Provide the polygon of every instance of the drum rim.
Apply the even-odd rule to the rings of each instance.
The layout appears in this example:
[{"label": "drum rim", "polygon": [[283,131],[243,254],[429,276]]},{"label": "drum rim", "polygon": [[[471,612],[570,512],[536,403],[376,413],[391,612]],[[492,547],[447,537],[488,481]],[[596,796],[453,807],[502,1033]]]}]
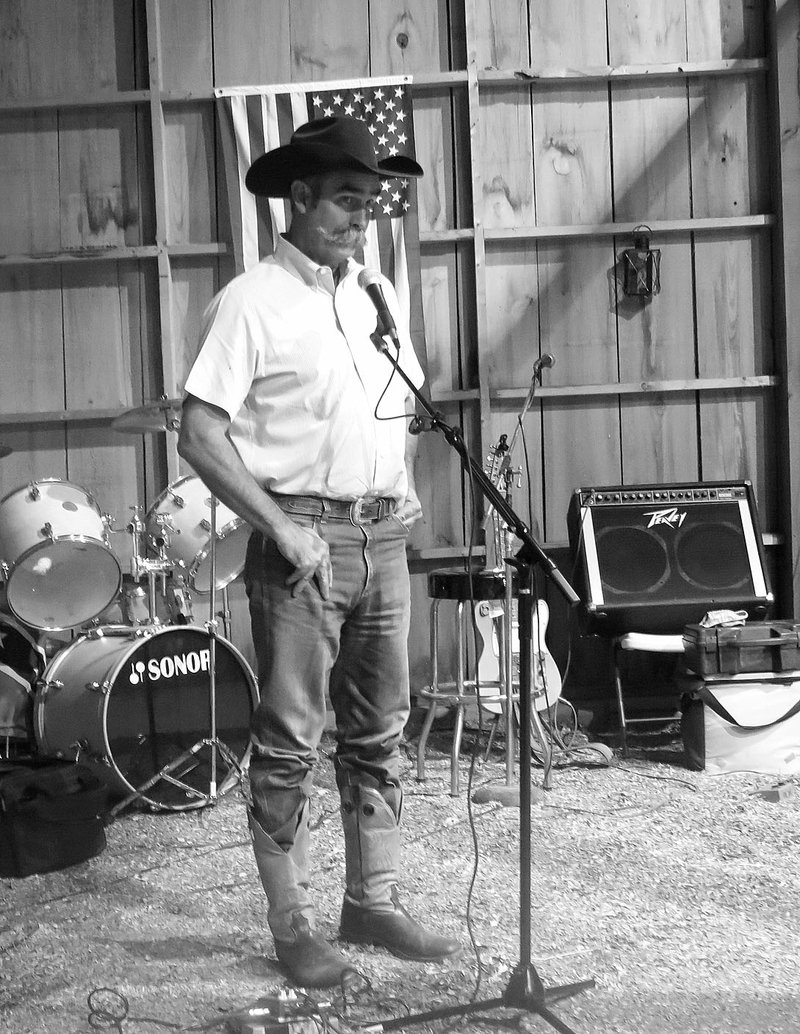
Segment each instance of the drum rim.
[{"label": "drum rim", "polygon": [[208,628],[196,625],[142,626],[135,628],[123,625],[106,625],[92,629],[79,636],[53,657],[38,680],[33,702],[33,721],[34,739],[41,745],[45,737],[40,733],[47,695],[46,689],[51,671],[55,676],[61,661],[84,641],[98,641],[106,638],[129,639],[128,649],[123,649],[104,675],[101,692],[102,704],[99,714],[102,735],[104,758],[96,762],[112,768],[122,783],[144,803],[157,809],[174,811],[189,810],[200,806],[199,802],[176,807],[152,799],[132,785],[117,764],[108,737],[108,708],[112,690],[123,664],[142,642],[166,633],[197,632],[211,640],[212,636],[227,647],[238,661],[250,694],[251,707],[254,713],[259,701],[258,685],[254,672],[240,650],[230,641],[211,632]]},{"label": "drum rim", "polygon": [[24,490],[29,490],[33,487],[44,484],[49,484],[58,483],[65,484],[78,489],[85,495],[87,499],[102,518],[102,512],[94,495],[83,486],[66,478],[49,477],[31,480],[8,493],[0,500],[1,507],[6,501]]},{"label": "drum rim", "polygon": [[[91,536],[79,535],[65,535],[37,543],[25,550],[7,570],[4,581],[6,592],[7,605],[16,619],[33,628],[45,631],[64,631],[79,627],[83,624],[94,619],[110,606],[120,590],[122,582],[122,571],[118,559],[109,546],[101,540]],[[9,592],[14,572],[23,561],[53,542],[75,542],[88,543],[100,546],[103,552],[109,555],[114,562],[117,573],[117,580],[115,589],[106,603],[92,615],[85,617],[73,624],[61,625],[38,625],[32,623],[18,613],[13,604]]]},{"label": "drum rim", "polygon": [[[187,571],[187,577],[191,588],[200,595],[210,595],[211,589],[199,589],[196,584],[196,576],[202,563],[211,553],[211,540],[210,534],[206,545],[196,553]],[[228,527],[235,531],[243,527],[247,532],[247,539],[249,539],[248,523],[238,517],[236,521],[232,522],[221,531],[217,529],[217,540],[228,538],[232,532],[228,532]],[[224,588],[241,575],[245,565],[245,558],[235,572],[221,580],[218,574],[215,586],[217,590]]]},{"label": "drum rim", "polygon": [[195,474],[184,474],[169,482],[157,497],[145,514],[145,523],[149,519],[151,514],[154,514],[159,504],[169,497],[169,493],[173,491],[176,487],[189,481],[193,481],[204,487],[209,492],[211,492],[199,476]]}]

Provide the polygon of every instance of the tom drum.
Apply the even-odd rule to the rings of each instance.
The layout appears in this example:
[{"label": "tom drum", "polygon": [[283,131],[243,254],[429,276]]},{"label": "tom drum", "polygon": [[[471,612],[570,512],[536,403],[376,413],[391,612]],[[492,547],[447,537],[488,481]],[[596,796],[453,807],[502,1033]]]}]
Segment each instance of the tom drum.
[{"label": "tom drum", "polygon": [[[212,494],[197,476],[189,475],[175,480],[158,498],[146,516],[147,537],[157,550],[163,550],[169,559],[184,571],[189,587],[201,594],[211,592],[211,542]],[[221,589],[238,577],[244,566],[250,527],[228,507],[217,500],[215,518],[216,543],[215,558],[215,589]]]},{"label": "tom drum", "polygon": [[3,566],[8,607],[20,621],[32,627],[53,631],[65,630],[85,624],[101,613],[115,597],[122,583],[119,562],[107,545],[105,520],[94,498],[81,486],[59,479],[44,479],[15,490],[0,501],[0,560]]}]

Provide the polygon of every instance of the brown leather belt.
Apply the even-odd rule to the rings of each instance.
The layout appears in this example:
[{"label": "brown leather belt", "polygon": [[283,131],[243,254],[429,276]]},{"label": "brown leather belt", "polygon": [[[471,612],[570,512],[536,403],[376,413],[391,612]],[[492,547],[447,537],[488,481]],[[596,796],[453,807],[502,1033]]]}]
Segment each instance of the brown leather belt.
[{"label": "brown leather belt", "polygon": [[269,492],[270,496],[276,504],[288,514],[298,514],[324,517],[330,519],[348,520],[354,524],[369,523],[386,518],[396,510],[397,504],[394,499],[384,497],[374,498],[361,498],[354,500],[340,500],[314,496],[281,494]]}]

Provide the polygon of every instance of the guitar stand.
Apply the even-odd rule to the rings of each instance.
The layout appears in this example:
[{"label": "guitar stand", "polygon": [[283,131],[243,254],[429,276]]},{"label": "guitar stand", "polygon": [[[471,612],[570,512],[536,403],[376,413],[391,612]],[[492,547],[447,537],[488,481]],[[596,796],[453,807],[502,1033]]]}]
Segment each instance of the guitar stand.
[{"label": "guitar stand", "polygon": [[521,1009],[539,1015],[562,1034],[576,1034],[546,1007],[551,1003],[575,995],[595,986],[594,978],[552,988],[545,988],[533,964],[531,956],[531,802],[531,723],[537,719],[532,703],[534,652],[532,648],[533,606],[533,566],[538,563],[572,607],[579,603],[579,597],[538,544],[503,495],[469,454],[459,428],[445,424],[401,368],[399,362],[390,352],[386,342],[377,331],[371,336],[374,346],[385,355],[427,414],[427,418],[415,416],[409,428],[410,433],[418,434],[425,430],[439,430],[457,453],[463,468],[523,546],[511,562],[518,572],[518,614],[520,649],[519,699],[520,723],[520,892],[519,913],[520,957],[503,994],[498,997],[396,1018],[370,1029],[390,1031],[434,1020],[485,1012],[497,1008]]}]

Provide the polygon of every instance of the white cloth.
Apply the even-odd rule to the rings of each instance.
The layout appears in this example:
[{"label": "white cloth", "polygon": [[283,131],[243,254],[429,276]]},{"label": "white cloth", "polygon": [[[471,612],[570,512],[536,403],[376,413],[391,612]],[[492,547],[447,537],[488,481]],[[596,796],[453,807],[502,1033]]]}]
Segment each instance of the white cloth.
[{"label": "white cloth", "polygon": [[[317,265],[281,237],[275,253],[233,280],[214,298],[205,313],[201,349],[185,384],[186,392],[224,410],[232,419],[230,437],[248,470],[262,486],[277,493],[317,495],[341,500],[380,495],[402,500],[408,491],[405,464],[406,431],[413,409],[408,400],[409,389],[369,338],[377,324],[375,308],[356,280],[363,267],[352,260],[337,287],[330,268]],[[396,295],[388,280],[383,279],[384,294],[396,321],[401,342],[400,366],[417,387],[424,379],[406,328],[400,324]],[[374,418],[379,399],[378,417],[409,416],[388,421]]]}]

